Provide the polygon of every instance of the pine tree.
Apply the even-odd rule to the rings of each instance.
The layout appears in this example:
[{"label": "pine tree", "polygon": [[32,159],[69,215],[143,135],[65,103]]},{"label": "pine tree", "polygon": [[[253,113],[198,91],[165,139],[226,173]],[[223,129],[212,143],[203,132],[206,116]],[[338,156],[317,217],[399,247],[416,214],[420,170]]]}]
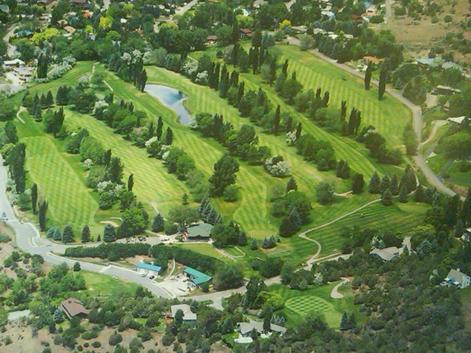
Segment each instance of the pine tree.
[{"label": "pine tree", "polygon": [[151,228],[153,232],[162,232],[164,229],[165,224],[164,219],[159,212],[154,218]]},{"label": "pine tree", "polygon": [[73,230],[71,226],[70,225],[66,225],[64,228],[63,233],[62,240],[64,243],[68,243],[73,242],[74,236]]},{"label": "pine tree", "polygon": [[384,206],[388,206],[392,205],[393,201],[392,198],[392,194],[389,189],[387,189],[382,193],[381,200],[381,201]]},{"label": "pine tree", "polygon": [[86,243],[90,241],[90,229],[88,225],[85,225],[82,230],[81,235],[81,241],[82,243]]},{"label": "pine tree", "polygon": [[296,133],[295,132],[296,141],[298,141],[301,136],[302,132],[302,124],[299,122],[297,126]]},{"label": "pine tree", "polygon": [[370,181],[368,188],[369,193],[374,194],[379,194],[381,191],[380,187],[381,183],[380,179],[377,173],[375,172],[371,178]]},{"label": "pine tree", "polygon": [[466,226],[471,224],[471,186],[468,190],[467,195],[463,203],[461,213],[461,217]]},{"label": "pine tree", "polygon": [[47,202],[43,200],[43,201],[40,202],[38,212],[38,218],[41,232],[46,230],[47,217],[46,215],[48,207],[48,206]]},{"label": "pine tree", "polygon": [[167,145],[171,145],[173,141],[173,132],[169,126],[166,131],[165,137],[165,141],[164,144]]},{"label": "pine tree", "polygon": [[425,200],[425,193],[422,185],[420,183],[419,185],[415,191],[414,196],[414,201],[419,202],[424,202]]},{"label": "pine tree", "polygon": [[73,270],[74,272],[78,272],[81,271],[81,267],[79,262],[75,262],[73,266]]},{"label": "pine tree", "polygon": [[385,68],[382,68],[380,73],[378,89],[378,99],[380,100],[383,98],[386,88],[387,72]]},{"label": "pine tree", "polygon": [[287,183],[286,187],[286,191],[287,193],[292,190],[295,191],[296,191],[298,187],[296,182],[294,178],[292,177],[291,176]]},{"label": "pine tree", "polygon": [[156,132],[156,136],[159,141],[160,141],[162,136],[163,130],[163,120],[161,116],[159,116],[157,124]]},{"label": "pine tree", "polygon": [[107,149],[109,150],[106,150],[103,156],[103,163],[105,166],[109,166],[109,165],[111,161],[112,152],[111,149]]},{"label": "pine tree", "polygon": [[128,178],[127,189],[132,192],[134,184],[134,178],[133,174],[130,174]]},{"label": "pine tree", "polygon": [[53,234],[53,239],[58,242],[61,241],[62,241],[62,234],[59,228],[55,228]]},{"label": "pine tree", "polygon": [[391,179],[390,186],[391,193],[395,196],[397,196],[399,193],[399,185],[398,178],[396,174],[395,173]]},{"label": "pine tree", "polygon": [[404,186],[403,185],[400,189],[399,197],[399,201],[402,203],[407,203],[408,201],[408,195],[407,188]]},{"label": "pine tree", "polygon": [[346,312],[343,312],[341,319],[340,328],[340,330],[345,331],[350,329],[350,324],[348,316]]},{"label": "pine tree", "polygon": [[52,91],[48,91],[46,97],[46,103],[49,108],[51,106],[54,105],[54,101],[53,96],[51,92]]},{"label": "pine tree", "polygon": [[278,133],[280,125],[281,115],[280,109],[280,105],[278,105],[276,109],[273,121],[272,130],[272,131],[275,135]]},{"label": "pine tree", "polygon": [[104,230],[103,237],[103,241],[108,242],[112,242],[116,240],[116,232],[115,227],[110,224],[106,224]]},{"label": "pine tree", "polygon": [[371,62],[369,62],[366,70],[364,80],[364,84],[365,90],[369,90],[370,89],[370,85],[371,81],[373,68]]},{"label": "pine tree", "polygon": [[390,191],[391,181],[389,177],[390,176],[385,175],[381,180],[380,189],[381,194],[383,192],[387,189],[389,189]]},{"label": "pine tree", "polygon": [[355,173],[352,178],[352,193],[355,194],[359,194],[363,191],[365,183],[364,180],[363,175],[359,173]]},{"label": "pine tree", "polygon": [[31,190],[31,196],[32,210],[35,215],[37,211],[38,195],[38,188],[36,183],[32,185]]}]

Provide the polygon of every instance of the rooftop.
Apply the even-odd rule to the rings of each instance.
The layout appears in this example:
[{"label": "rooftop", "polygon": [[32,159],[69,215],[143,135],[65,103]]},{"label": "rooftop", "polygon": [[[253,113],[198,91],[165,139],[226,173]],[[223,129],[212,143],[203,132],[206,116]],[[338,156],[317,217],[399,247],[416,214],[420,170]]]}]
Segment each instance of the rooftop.
[{"label": "rooftop", "polygon": [[[253,331],[254,329],[260,334],[264,332],[263,326],[263,322],[259,321],[251,320],[248,322],[241,322],[237,323],[238,328],[240,332],[242,335],[246,335]],[[286,332],[286,328],[283,327],[278,325],[272,324],[270,324],[270,330],[271,332],[275,332],[283,334]]]},{"label": "rooftop", "polygon": [[396,247],[388,247],[390,248],[376,249],[376,248],[371,251],[370,254],[376,255],[383,259],[385,261],[390,261],[402,253],[402,248],[400,249]]},{"label": "rooftop", "polygon": [[174,318],[177,312],[177,311],[181,310],[183,313],[183,320],[186,321],[195,321],[197,318],[197,314],[193,313],[189,304],[179,304],[177,305],[172,305],[171,308],[171,317]]},{"label": "rooftop", "polygon": [[160,272],[161,270],[161,266],[156,265],[152,263],[147,263],[143,261],[140,261],[137,266],[137,268],[141,269],[148,270],[156,272]]},{"label": "rooftop", "polygon": [[190,267],[185,267],[184,272],[193,278],[192,279],[192,280],[194,284],[199,285],[209,281],[213,278],[197,270]]},{"label": "rooftop", "polygon": [[78,315],[88,315],[89,311],[82,304],[78,299],[74,298],[71,297],[62,301],[60,306],[69,318],[74,317]]},{"label": "rooftop", "polygon": [[213,225],[206,223],[200,223],[200,224],[188,227],[187,231],[188,233],[188,237],[191,238],[200,237],[209,238],[213,227]]}]

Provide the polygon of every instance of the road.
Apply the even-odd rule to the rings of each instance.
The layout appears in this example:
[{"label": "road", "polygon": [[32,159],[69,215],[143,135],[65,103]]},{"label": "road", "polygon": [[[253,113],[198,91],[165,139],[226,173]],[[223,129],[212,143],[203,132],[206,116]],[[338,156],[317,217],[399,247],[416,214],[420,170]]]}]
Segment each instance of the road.
[{"label": "road", "polygon": [[[416,156],[413,157],[415,164],[422,172],[430,185],[436,188],[440,192],[454,197],[455,192],[445,185],[441,179],[430,168],[426,162],[422,152],[419,150]],[[413,126],[418,142],[422,141],[422,136],[423,120],[421,108],[410,101],[407,98],[403,97],[401,92],[391,87],[387,87],[386,92],[393,97],[409,108],[412,113],[413,121]],[[363,79],[364,75],[353,68],[345,64],[339,63],[335,60],[319,52],[316,48],[310,51],[310,52],[327,62],[357,77]],[[299,46],[301,42],[297,38],[289,36],[287,40],[289,44]],[[378,81],[372,78],[371,83],[374,85],[378,86]]]},{"label": "road", "polygon": [[[8,199],[6,189],[8,177],[7,169],[3,164],[3,160],[0,156],[0,214],[6,213],[7,223],[15,232],[17,245],[22,251],[32,254],[36,254],[42,256],[46,262],[55,265],[65,263],[72,267],[76,261],[56,254],[53,252],[62,252],[66,246],[53,243],[45,239],[40,238],[40,234],[34,224],[27,222],[22,222],[17,216]],[[142,276],[136,272],[125,268],[119,267],[113,265],[105,266],[82,261],[78,261],[82,269],[87,271],[94,272],[110,276],[128,282],[133,282],[146,288],[159,297],[168,298],[173,298],[172,294],[164,288],[160,287],[156,282]]]}]

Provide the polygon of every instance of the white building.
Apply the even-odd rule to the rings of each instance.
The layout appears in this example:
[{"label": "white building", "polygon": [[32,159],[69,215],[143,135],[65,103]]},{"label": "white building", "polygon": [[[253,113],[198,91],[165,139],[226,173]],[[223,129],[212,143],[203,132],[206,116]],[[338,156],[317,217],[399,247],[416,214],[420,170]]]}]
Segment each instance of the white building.
[{"label": "white building", "polygon": [[460,269],[451,269],[444,281],[447,285],[451,285],[455,286],[459,288],[465,288],[470,286],[471,282],[471,277],[461,272]]}]

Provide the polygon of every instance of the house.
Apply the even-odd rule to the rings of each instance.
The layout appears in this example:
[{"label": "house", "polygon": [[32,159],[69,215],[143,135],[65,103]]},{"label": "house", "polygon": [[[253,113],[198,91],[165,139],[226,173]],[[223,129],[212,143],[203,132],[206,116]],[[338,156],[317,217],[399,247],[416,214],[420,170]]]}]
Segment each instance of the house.
[{"label": "house", "polygon": [[78,299],[74,298],[71,297],[61,302],[60,307],[60,309],[64,312],[66,316],[70,319],[74,317],[80,317],[82,318],[88,316],[89,312],[82,304]]},{"label": "house", "polygon": [[335,18],[335,13],[331,11],[327,10],[322,10],[321,13],[321,15],[326,17],[330,20]]},{"label": "house", "polygon": [[461,93],[461,91],[460,89],[456,89],[452,87],[443,85],[438,85],[434,88],[433,92],[434,94],[445,95],[452,95],[457,93]]},{"label": "house", "polygon": [[458,117],[451,117],[447,118],[447,121],[454,123],[458,125],[460,125],[465,121],[466,117],[467,116],[462,116]]},{"label": "house", "polygon": [[25,66],[21,66],[19,67],[15,67],[14,70],[13,70],[18,77],[18,78],[24,82],[26,82],[30,81],[33,75],[33,73],[34,69],[31,67]]},{"label": "house", "polygon": [[471,239],[471,227],[469,228],[467,228],[461,237],[461,239],[465,242],[469,242]]},{"label": "house", "polygon": [[295,33],[300,34],[305,34],[307,31],[307,26],[303,25],[299,25],[301,26],[292,26],[291,28]]},{"label": "house", "polygon": [[471,277],[461,272],[460,269],[451,269],[444,281],[445,284],[450,286],[452,285],[461,288],[465,288],[470,286],[471,282]]},{"label": "house", "polygon": [[2,12],[6,14],[9,14],[10,13],[10,9],[8,5],[4,4],[1,4],[0,7],[0,12]]},{"label": "house", "polygon": [[37,3],[39,5],[41,5],[46,6],[51,4],[54,0],[38,0]]},{"label": "house", "polygon": [[11,68],[15,67],[24,66],[25,65],[24,61],[23,61],[19,59],[14,59],[12,60],[5,60],[3,64],[5,68]]},{"label": "house", "polygon": [[252,35],[252,31],[250,29],[246,28],[240,28],[240,33],[242,37],[250,38]]},{"label": "house", "polygon": [[424,58],[416,58],[416,63],[423,67],[431,67],[433,68],[441,66],[443,61],[442,59],[438,57],[434,58],[422,57]]},{"label": "house", "polygon": [[191,281],[197,286],[199,286],[210,281],[213,278],[197,270],[190,267],[185,267],[184,272]]},{"label": "house", "polygon": [[197,314],[192,312],[191,309],[190,305],[186,304],[179,304],[177,305],[172,305],[171,308],[171,318],[175,318],[176,313],[180,310],[183,312],[183,321],[189,322],[193,322],[197,320]]},{"label": "house", "polygon": [[363,61],[367,66],[370,62],[371,63],[375,65],[379,65],[384,59],[378,58],[375,56],[371,56],[367,55],[363,57]]},{"label": "house", "polygon": [[269,332],[265,332],[263,328],[263,322],[253,320],[249,320],[249,322],[241,322],[237,323],[237,330],[239,333],[239,337],[234,341],[242,344],[252,342],[251,335],[254,330],[263,337],[267,337],[273,333],[277,333],[282,335],[286,332],[286,328],[274,324],[270,324],[270,328]]},{"label": "house", "polygon": [[313,34],[316,35],[318,34],[323,35],[327,33],[324,29],[320,28],[314,28],[313,30]]},{"label": "house", "polygon": [[207,45],[212,46],[210,45],[214,45],[217,41],[217,36],[215,35],[208,35],[207,38],[207,42],[206,40]]},{"label": "house", "polygon": [[186,240],[194,240],[192,241],[199,240],[208,241],[210,238],[213,225],[206,223],[199,223],[199,224],[188,227],[186,231],[183,234],[183,238]]},{"label": "house", "polygon": [[76,29],[73,27],[68,25],[64,27],[64,29],[68,34],[72,34],[76,32]]},{"label": "house", "polygon": [[84,8],[87,7],[88,7],[89,3],[88,0],[70,0],[71,5],[73,5]]},{"label": "house", "polygon": [[378,249],[376,248],[371,251],[370,250],[370,255],[374,255],[379,256],[382,260],[386,261],[390,261],[403,253],[403,248],[391,247],[387,247],[389,248]]},{"label": "house", "polygon": [[92,12],[89,10],[83,10],[82,13],[83,17],[87,19],[89,19],[93,16],[93,12]]},{"label": "house", "polygon": [[161,270],[161,266],[156,265],[153,263],[147,263],[143,261],[141,261],[137,264],[136,268],[139,273],[146,275],[153,275],[157,276],[160,272]]}]

